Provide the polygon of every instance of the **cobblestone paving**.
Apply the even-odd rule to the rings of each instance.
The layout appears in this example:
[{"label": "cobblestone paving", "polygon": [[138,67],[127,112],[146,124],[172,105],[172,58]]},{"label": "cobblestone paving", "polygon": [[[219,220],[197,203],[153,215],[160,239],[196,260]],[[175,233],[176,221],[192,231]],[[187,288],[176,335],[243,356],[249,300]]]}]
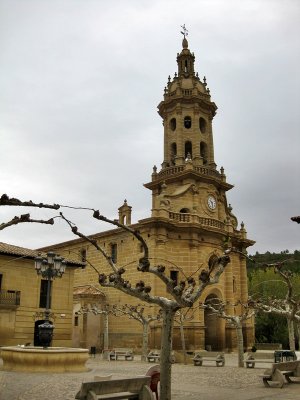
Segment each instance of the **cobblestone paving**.
[{"label": "cobblestone paving", "polygon": [[[273,388],[265,388],[259,375],[263,372],[263,368],[248,369],[236,367],[236,355],[226,355],[226,366],[221,368],[213,366],[195,367],[191,365],[174,364],[172,368],[172,400],[296,400],[300,399],[300,384],[288,384],[283,389]],[[41,373],[32,374],[2,371],[0,365],[0,400],[73,400],[83,381],[88,381],[95,375],[112,375],[116,377],[127,377],[144,374],[151,365],[137,361],[105,361],[97,357],[89,360],[87,365],[90,371],[82,373],[49,374]]]}]

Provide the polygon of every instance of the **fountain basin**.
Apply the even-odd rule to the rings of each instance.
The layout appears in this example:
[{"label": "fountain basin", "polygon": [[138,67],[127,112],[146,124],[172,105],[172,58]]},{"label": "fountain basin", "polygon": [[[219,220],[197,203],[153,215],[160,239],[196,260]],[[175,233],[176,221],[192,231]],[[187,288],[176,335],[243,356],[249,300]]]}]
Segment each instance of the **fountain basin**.
[{"label": "fountain basin", "polygon": [[88,350],[89,349],[60,347],[50,347],[45,349],[41,347],[27,346],[9,346],[1,348],[1,357],[3,360],[3,370],[7,371],[26,372],[84,372],[88,370],[85,364],[89,357]]}]

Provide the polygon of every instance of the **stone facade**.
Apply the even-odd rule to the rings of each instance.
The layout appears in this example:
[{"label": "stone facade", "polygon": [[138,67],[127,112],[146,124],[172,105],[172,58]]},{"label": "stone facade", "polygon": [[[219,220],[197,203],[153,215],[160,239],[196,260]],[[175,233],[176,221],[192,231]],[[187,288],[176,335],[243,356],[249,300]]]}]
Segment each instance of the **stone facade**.
[{"label": "stone facade", "polygon": [[[150,182],[144,185],[152,194],[152,207],[151,216],[131,225],[131,209],[126,200],[119,210],[119,221],[139,231],[146,241],[150,252],[150,260],[153,265],[165,265],[171,278],[179,281],[195,274],[202,268],[211,268],[215,258],[221,256],[225,246],[233,246],[242,252],[255,243],[248,239],[243,222],[238,228],[238,222],[232,211],[232,207],[227,203],[226,192],[234,187],[227,182],[223,167],[217,171],[214,155],[212,124],[217,108],[216,104],[212,102],[205,78],[201,81],[194,68],[195,55],[189,51],[187,39],[184,37],[181,53],[177,55],[178,71],[172,80],[169,76],[162,101],[158,106],[158,112],[163,120],[164,130],[164,157],[160,171],[155,165]],[[126,270],[126,278],[133,284],[141,279],[152,286],[152,294],[156,295],[167,296],[165,288],[161,281],[152,275],[146,276],[135,269],[142,254],[140,243],[131,234],[120,229],[114,229],[91,236],[106,252],[112,256],[118,266],[124,266]],[[184,324],[188,350],[210,348],[214,350],[236,348],[236,338],[234,329],[223,321],[213,317],[199,308],[197,303]],[[203,294],[199,302],[204,302],[209,298],[214,297],[232,303],[239,301],[246,301],[248,295],[246,265],[245,259],[238,254],[233,253],[229,264],[217,285],[209,287]],[[93,246],[81,240],[73,240],[51,247],[68,257],[75,254],[79,257],[86,256],[90,265],[83,271],[76,272],[75,286],[94,285],[99,288],[97,271],[106,273],[110,272],[105,259],[97,252]],[[142,327],[135,321],[122,316],[117,318],[110,316],[109,321],[109,331],[110,347],[119,346],[141,347]],[[103,340],[103,316],[74,316],[79,327],[79,335],[73,345],[104,347]],[[76,304],[98,303],[100,307],[104,304],[138,304],[137,298],[131,298],[116,290],[100,288],[104,296],[99,299],[83,297],[79,302],[77,297]],[[152,323],[150,342],[150,347],[159,347],[161,322]],[[250,347],[254,339],[254,330],[253,321],[246,321],[244,329],[245,347]],[[175,324],[173,342],[173,349],[181,349],[179,325]],[[149,313],[158,313],[156,307],[149,307]],[[239,306],[233,307],[228,312],[239,312]],[[97,328],[98,336],[92,334]]]},{"label": "stone facade", "polygon": [[[44,309],[41,305],[41,295],[41,277],[37,275],[34,266],[34,258],[38,255],[37,251],[32,250],[19,247],[0,242],[0,346],[7,346],[31,344],[36,344],[37,326],[44,321]],[[69,261],[63,277],[52,282],[51,299],[51,305],[52,311],[50,319],[55,327],[52,345],[57,346],[65,346],[70,347],[72,344],[72,338],[73,322],[72,318],[73,310],[73,294],[74,272],[75,268],[84,266],[82,263]]]}]

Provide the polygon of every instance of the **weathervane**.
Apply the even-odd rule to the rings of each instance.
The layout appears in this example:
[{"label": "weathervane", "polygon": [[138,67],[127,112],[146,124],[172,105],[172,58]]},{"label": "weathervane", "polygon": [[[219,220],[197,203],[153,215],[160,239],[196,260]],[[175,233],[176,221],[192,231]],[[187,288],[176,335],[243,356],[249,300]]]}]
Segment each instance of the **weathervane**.
[{"label": "weathervane", "polygon": [[187,35],[188,37],[188,31],[185,26],[185,24],[180,27],[184,30],[180,32],[182,33],[180,34],[183,34],[185,39]]}]

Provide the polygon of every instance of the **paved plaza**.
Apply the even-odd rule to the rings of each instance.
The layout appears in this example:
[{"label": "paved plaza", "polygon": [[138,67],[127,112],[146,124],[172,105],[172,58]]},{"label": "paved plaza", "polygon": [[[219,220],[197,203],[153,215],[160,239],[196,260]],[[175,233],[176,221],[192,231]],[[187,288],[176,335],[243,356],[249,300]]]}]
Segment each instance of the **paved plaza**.
[{"label": "paved plaza", "polygon": [[[274,388],[265,388],[259,376],[268,365],[253,369],[237,368],[237,354],[225,354],[226,362],[225,367],[210,366],[196,367],[192,365],[174,364],[172,368],[172,400],[296,400],[300,399],[300,383],[285,385],[284,389]],[[152,364],[142,362],[138,360],[130,361],[103,361],[99,355],[94,358],[90,358],[87,364],[89,371],[81,373],[48,374],[44,373],[20,373],[1,371],[2,361],[0,367],[0,400],[73,400],[83,381],[88,381],[95,375],[112,375],[117,378],[130,377],[144,374]]]}]

